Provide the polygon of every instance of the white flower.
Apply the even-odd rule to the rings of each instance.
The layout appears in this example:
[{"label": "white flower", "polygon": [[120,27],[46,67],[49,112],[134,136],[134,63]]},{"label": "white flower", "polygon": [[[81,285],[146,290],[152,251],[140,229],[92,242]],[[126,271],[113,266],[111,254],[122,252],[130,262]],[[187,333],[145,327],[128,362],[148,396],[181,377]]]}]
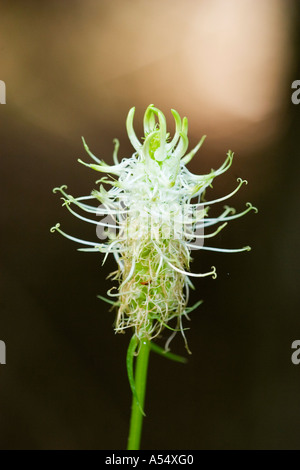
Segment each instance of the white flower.
[{"label": "white flower", "polygon": [[[172,337],[180,329],[183,335],[182,317],[198,306],[200,301],[195,306],[188,308],[189,287],[193,286],[189,277],[217,276],[215,266],[205,273],[193,273],[189,271],[191,250],[205,250],[225,252],[237,252],[250,250],[249,246],[237,249],[227,249],[211,247],[204,245],[205,240],[214,236],[227,225],[228,221],[238,218],[253,210],[258,210],[249,203],[243,212],[236,214],[233,208],[226,206],[218,217],[208,217],[209,206],[226,200],[235,194],[246,181],[239,179],[237,186],[229,195],[206,202],[204,198],[206,189],[212,186],[213,179],[229,169],[233,159],[233,153],[229,150],[226,160],[220,168],[205,175],[194,175],[186,167],[204,142],[204,135],[195,148],[186,154],[188,146],[188,122],[186,118],[182,120],[175,110],[171,111],[175,120],[176,129],[174,137],[170,139],[166,129],[166,121],[163,113],[151,104],[144,114],[144,142],[139,141],[133,129],[134,107],[130,110],[127,119],[127,132],[135,151],[130,158],[124,158],[119,162],[117,157],[119,142],[115,139],[115,147],[113,155],[114,165],[110,166],[93,155],[83,139],[85,149],[95,163],[89,164],[79,161],[92,169],[108,175],[101,178],[99,190],[93,190],[90,196],[76,198],[66,193],[66,186],[53,189],[63,194],[64,204],[71,213],[83,220],[96,225],[103,230],[107,230],[107,243],[85,241],[68,235],[61,230],[59,224],[52,228],[68,238],[87,246],[80,251],[92,251],[105,253],[104,262],[108,254],[112,253],[118,264],[118,271],[112,274],[120,283],[118,292],[107,291],[109,295],[117,301],[108,301],[118,307],[115,331],[120,332],[133,327],[138,338],[146,336],[150,339],[159,334],[164,326],[173,330]],[[105,217],[100,221],[81,215],[74,210],[74,206],[82,212]],[[206,233],[206,229],[218,224],[218,228],[214,231]],[[169,322],[175,318],[176,322],[175,328],[171,328]],[[102,184],[112,185],[111,189],[106,190]],[[89,200],[101,205],[90,205]]]}]

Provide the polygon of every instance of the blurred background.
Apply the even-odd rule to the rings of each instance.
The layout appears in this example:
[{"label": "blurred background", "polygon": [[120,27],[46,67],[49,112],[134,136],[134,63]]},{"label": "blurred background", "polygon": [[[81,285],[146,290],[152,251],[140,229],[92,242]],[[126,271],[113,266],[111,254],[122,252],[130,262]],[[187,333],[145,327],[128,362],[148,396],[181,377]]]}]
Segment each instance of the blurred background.
[{"label": "blurred background", "polygon": [[[218,279],[197,279],[190,303],[203,298],[204,304],[191,314],[187,336],[192,354],[187,365],[176,364],[155,355],[151,356],[142,449],[300,449],[300,367],[291,363],[292,341],[300,339],[299,296],[299,195],[300,108],[291,103],[291,83],[300,77],[299,1],[291,0],[186,0],[123,0],[27,2],[2,0],[0,8],[0,79],[6,83],[6,105],[0,105],[1,197],[1,291],[0,337],[7,345],[7,365],[0,365],[0,445],[2,449],[122,449],[126,447],[131,398],[126,372],[125,357],[130,335],[114,335],[114,313],[98,298],[114,285],[106,277],[116,267],[112,258],[102,267],[102,255],[76,252],[77,245],[48,230],[58,221],[66,232],[84,239],[95,239],[95,230],[63,209],[58,195],[52,195],[52,188],[67,183],[69,192],[76,196],[90,194],[99,175],[76,162],[79,156],[88,162],[80,139],[83,135],[95,155],[112,163],[113,138],[120,138],[120,157],[130,156],[133,151],[126,134],[125,121],[129,109],[136,105],[135,128],[140,137],[144,110],[152,102],[165,113],[171,133],[175,130],[170,108],[189,118],[190,148],[205,134],[209,137],[190,165],[191,172],[204,173],[222,164],[229,148],[236,153],[231,171],[220,177],[207,195],[211,199],[231,192],[239,176],[249,181],[229,203],[241,211],[249,200],[260,210],[234,222],[214,240],[214,246],[227,247],[253,246],[250,253],[227,254],[194,252],[193,272],[217,266]],[[172,352],[187,354],[180,334],[172,343]],[[168,334],[164,332],[159,342],[163,346]]]}]

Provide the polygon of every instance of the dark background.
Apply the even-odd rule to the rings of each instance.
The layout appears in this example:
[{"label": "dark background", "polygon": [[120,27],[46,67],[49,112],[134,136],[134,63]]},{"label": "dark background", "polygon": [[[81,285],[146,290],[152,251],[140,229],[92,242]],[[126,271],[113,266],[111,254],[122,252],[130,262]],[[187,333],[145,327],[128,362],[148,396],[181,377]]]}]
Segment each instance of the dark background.
[{"label": "dark background", "polygon": [[[132,149],[126,135],[125,121],[128,110],[136,105],[135,127],[141,136],[143,111],[152,102],[165,113],[172,133],[174,128],[170,107],[189,118],[191,148],[203,134],[209,135],[204,146],[190,165],[192,172],[203,173],[222,164],[229,147],[237,155],[231,170],[216,181],[210,199],[231,192],[239,176],[249,181],[229,203],[241,211],[248,200],[260,210],[232,223],[211,244],[226,247],[253,246],[249,254],[194,253],[193,272],[217,266],[218,279],[195,279],[196,288],[190,303],[203,298],[204,304],[192,313],[187,335],[192,354],[187,365],[176,364],[152,354],[150,362],[142,449],[300,449],[300,367],[291,363],[291,343],[300,337],[299,298],[299,140],[300,108],[291,103],[291,83],[300,77],[299,2],[289,0],[165,1],[90,1],[0,2],[0,77],[7,85],[7,104],[0,107],[1,194],[1,300],[0,337],[7,345],[7,365],[0,365],[0,448],[5,449],[123,449],[126,445],[131,399],[124,360],[130,335],[115,335],[113,328],[114,314],[95,295],[104,295],[113,284],[105,277],[116,267],[112,257],[102,268],[102,255],[76,252],[77,245],[48,230],[58,221],[66,232],[87,239],[95,239],[94,229],[69,215],[51,188],[66,183],[72,195],[90,194],[99,175],[77,163],[78,156],[87,161],[81,142],[82,134],[95,154],[111,163],[114,137],[121,139],[120,156],[131,156]],[[180,334],[172,344],[172,352],[186,354]],[[164,332],[160,345],[168,337]]]}]

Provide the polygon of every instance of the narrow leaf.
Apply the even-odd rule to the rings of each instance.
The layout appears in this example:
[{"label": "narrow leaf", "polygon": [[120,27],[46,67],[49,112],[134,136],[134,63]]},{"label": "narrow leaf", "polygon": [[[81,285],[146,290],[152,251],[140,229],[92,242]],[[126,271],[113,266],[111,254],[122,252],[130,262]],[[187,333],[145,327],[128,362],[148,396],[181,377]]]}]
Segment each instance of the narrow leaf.
[{"label": "narrow leaf", "polygon": [[156,344],[151,342],[150,345],[151,349],[158,354],[163,356],[167,358],[176,362],[185,363],[187,363],[187,359],[185,357],[174,354],[170,352],[166,351],[162,348]]}]

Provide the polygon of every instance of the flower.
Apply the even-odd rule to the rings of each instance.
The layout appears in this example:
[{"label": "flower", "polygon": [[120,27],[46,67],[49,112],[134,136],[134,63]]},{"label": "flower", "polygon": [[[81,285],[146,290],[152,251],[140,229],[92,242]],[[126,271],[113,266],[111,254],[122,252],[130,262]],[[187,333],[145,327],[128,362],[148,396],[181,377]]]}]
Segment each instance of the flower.
[{"label": "flower", "polygon": [[[79,250],[105,253],[104,262],[109,253],[114,255],[119,269],[111,275],[120,282],[118,292],[112,292],[115,288],[110,289],[107,294],[115,300],[107,300],[118,308],[115,331],[120,332],[133,327],[137,337],[151,339],[158,335],[164,327],[174,330],[165,348],[179,329],[185,339],[182,318],[198,306],[200,302],[188,308],[189,288],[193,286],[190,277],[217,276],[214,265],[207,273],[194,273],[190,271],[191,250],[205,250],[225,252],[250,251],[250,246],[236,249],[215,248],[204,245],[205,239],[214,237],[232,220],[240,217],[252,210],[258,210],[249,203],[244,211],[236,214],[233,208],[226,206],[218,217],[208,217],[209,206],[226,200],[235,194],[246,181],[238,179],[237,187],[227,196],[206,202],[204,198],[206,189],[211,186],[214,178],[229,170],[233,160],[233,152],[228,151],[226,160],[220,168],[205,175],[193,175],[186,167],[200,148],[206,136],[188,154],[188,122],[186,118],[181,119],[176,110],[171,110],[175,121],[176,130],[172,140],[167,132],[165,115],[153,105],[149,105],[144,116],[144,137],[142,143],[137,137],[133,129],[134,107],[129,111],[126,124],[129,139],[135,150],[131,157],[118,160],[119,141],[114,139],[113,165],[108,165],[94,156],[83,139],[84,148],[95,163],[79,162],[90,168],[106,175],[96,182],[100,184],[99,190],[93,190],[89,196],[75,198],[66,192],[67,186],[53,189],[60,192],[66,208],[74,215],[82,220],[96,225],[99,238],[107,238],[105,243],[85,241],[64,233],[58,224],[50,230],[57,231],[66,237],[85,246]],[[75,211],[74,206],[80,211],[103,217],[101,221],[88,218]],[[206,233],[206,229],[218,224],[216,231]],[[174,329],[169,324],[173,318],[177,322]],[[101,206],[90,205],[88,201],[92,201]],[[102,184],[111,185],[107,191]]]}]

